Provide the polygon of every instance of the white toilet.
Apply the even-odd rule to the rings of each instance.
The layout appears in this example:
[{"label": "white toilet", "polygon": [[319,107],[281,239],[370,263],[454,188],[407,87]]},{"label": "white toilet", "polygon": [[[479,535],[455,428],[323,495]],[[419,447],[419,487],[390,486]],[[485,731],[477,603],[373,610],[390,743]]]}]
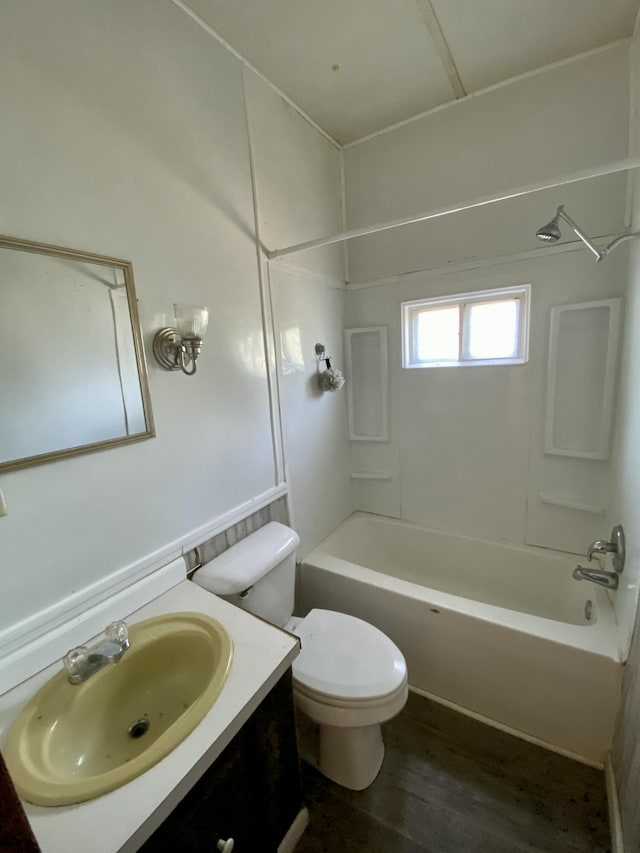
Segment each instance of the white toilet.
[{"label": "white toilet", "polygon": [[295,579],[295,551],[300,541],[295,531],[277,522],[271,522],[196,571],[192,580],[204,588],[265,619],[296,634],[301,639],[301,652],[292,667],[295,705],[319,725],[318,769],[335,782],[354,791],[364,789],[372,783],[380,770],[384,753],[380,724],[396,715],[405,705],[408,693],[406,664],[402,653],[386,635],[364,621],[339,612],[315,609],[302,619],[293,616]]}]

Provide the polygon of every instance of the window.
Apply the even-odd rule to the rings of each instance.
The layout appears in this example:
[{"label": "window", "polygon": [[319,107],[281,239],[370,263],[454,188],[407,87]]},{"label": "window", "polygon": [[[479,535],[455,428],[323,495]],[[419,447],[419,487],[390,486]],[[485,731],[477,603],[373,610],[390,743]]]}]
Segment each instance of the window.
[{"label": "window", "polygon": [[527,285],[432,298],[402,303],[403,341],[403,368],[426,367],[522,364],[528,360],[529,303],[531,286]]}]

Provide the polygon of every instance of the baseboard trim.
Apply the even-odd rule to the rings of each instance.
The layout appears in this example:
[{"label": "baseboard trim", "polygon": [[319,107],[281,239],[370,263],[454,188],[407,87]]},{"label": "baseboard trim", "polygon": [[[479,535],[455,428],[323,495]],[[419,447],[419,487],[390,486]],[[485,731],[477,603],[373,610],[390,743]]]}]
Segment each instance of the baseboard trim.
[{"label": "baseboard trim", "polygon": [[600,770],[604,769],[604,764],[585,757],[522,731],[509,726],[459,705],[455,703],[410,684],[408,690],[489,726],[509,734],[580,763]]},{"label": "baseboard trim", "polygon": [[611,838],[611,845],[612,853],[624,853],[624,841],[619,802],[616,783],[611,754],[609,753],[605,760],[605,782],[608,806],[609,821]]},{"label": "baseboard trim", "polygon": [[277,848],[277,853],[293,853],[298,842],[301,838],[309,822],[309,812],[304,806],[298,813],[282,841]]}]

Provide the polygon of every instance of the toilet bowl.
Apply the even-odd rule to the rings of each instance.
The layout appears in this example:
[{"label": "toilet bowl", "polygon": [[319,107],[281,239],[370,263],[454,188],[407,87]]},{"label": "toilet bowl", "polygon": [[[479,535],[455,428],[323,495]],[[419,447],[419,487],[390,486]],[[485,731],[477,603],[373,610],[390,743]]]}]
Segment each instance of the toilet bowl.
[{"label": "toilet bowl", "polygon": [[339,612],[314,609],[303,619],[294,619],[285,626],[301,638],[301,653],[293,665],[294,700],[297,707],[319,726],[317,767],[326,776],[342,786],[361,791],[374,781],[382,765],[384,748],[380,724],[394,717],[405,705],[408,693],[406,664],[401,652],[386,635],[362,620]]},{"label": "toilet bowl", "polygon": [[192,577],[194,582],[240,607],[294,633],[300,638],[301,651],[292,668],[295,705],[319,727],[318,752],[314,763],[322,773],[340,785],[359,791],[371,784],[380,770],[384,755],[381,725],[403,709],[408,693],[406,664],[402,653],[386,635],[365,621],[340,612],[312,609],[306,617],[292,617],[295,579],[295,551],[300,541],[294,530],[272,521],[199,569]]}]

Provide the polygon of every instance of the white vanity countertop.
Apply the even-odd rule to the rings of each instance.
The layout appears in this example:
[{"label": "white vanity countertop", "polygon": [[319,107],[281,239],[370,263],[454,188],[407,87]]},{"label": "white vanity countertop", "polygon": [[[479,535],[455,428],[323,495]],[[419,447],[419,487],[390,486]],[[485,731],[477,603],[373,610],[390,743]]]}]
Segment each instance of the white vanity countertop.
[{"label": "white vanity countertop", "polygon": [[[227,680],[220,696],[201,723],[166,757],[139,777],[112,792],[81,804],[59,807],[42,807],[23,802],[24,808],[43,853],[67,853],[71,850],[81,850],[85,853],[110,853],[135,851],[153,832],[231,740],[288,668],[299,652],[298,641],[292,636],[269,625],[185,580],[132,614],[121,614],[131,624],[164,613],[180,611],[196,611],[208,614],[223,623],[233,639],[233,657]],[[24,704],[61,666],[59,661],[0,697],[0,737],[3,741],[11,724]]]}]

